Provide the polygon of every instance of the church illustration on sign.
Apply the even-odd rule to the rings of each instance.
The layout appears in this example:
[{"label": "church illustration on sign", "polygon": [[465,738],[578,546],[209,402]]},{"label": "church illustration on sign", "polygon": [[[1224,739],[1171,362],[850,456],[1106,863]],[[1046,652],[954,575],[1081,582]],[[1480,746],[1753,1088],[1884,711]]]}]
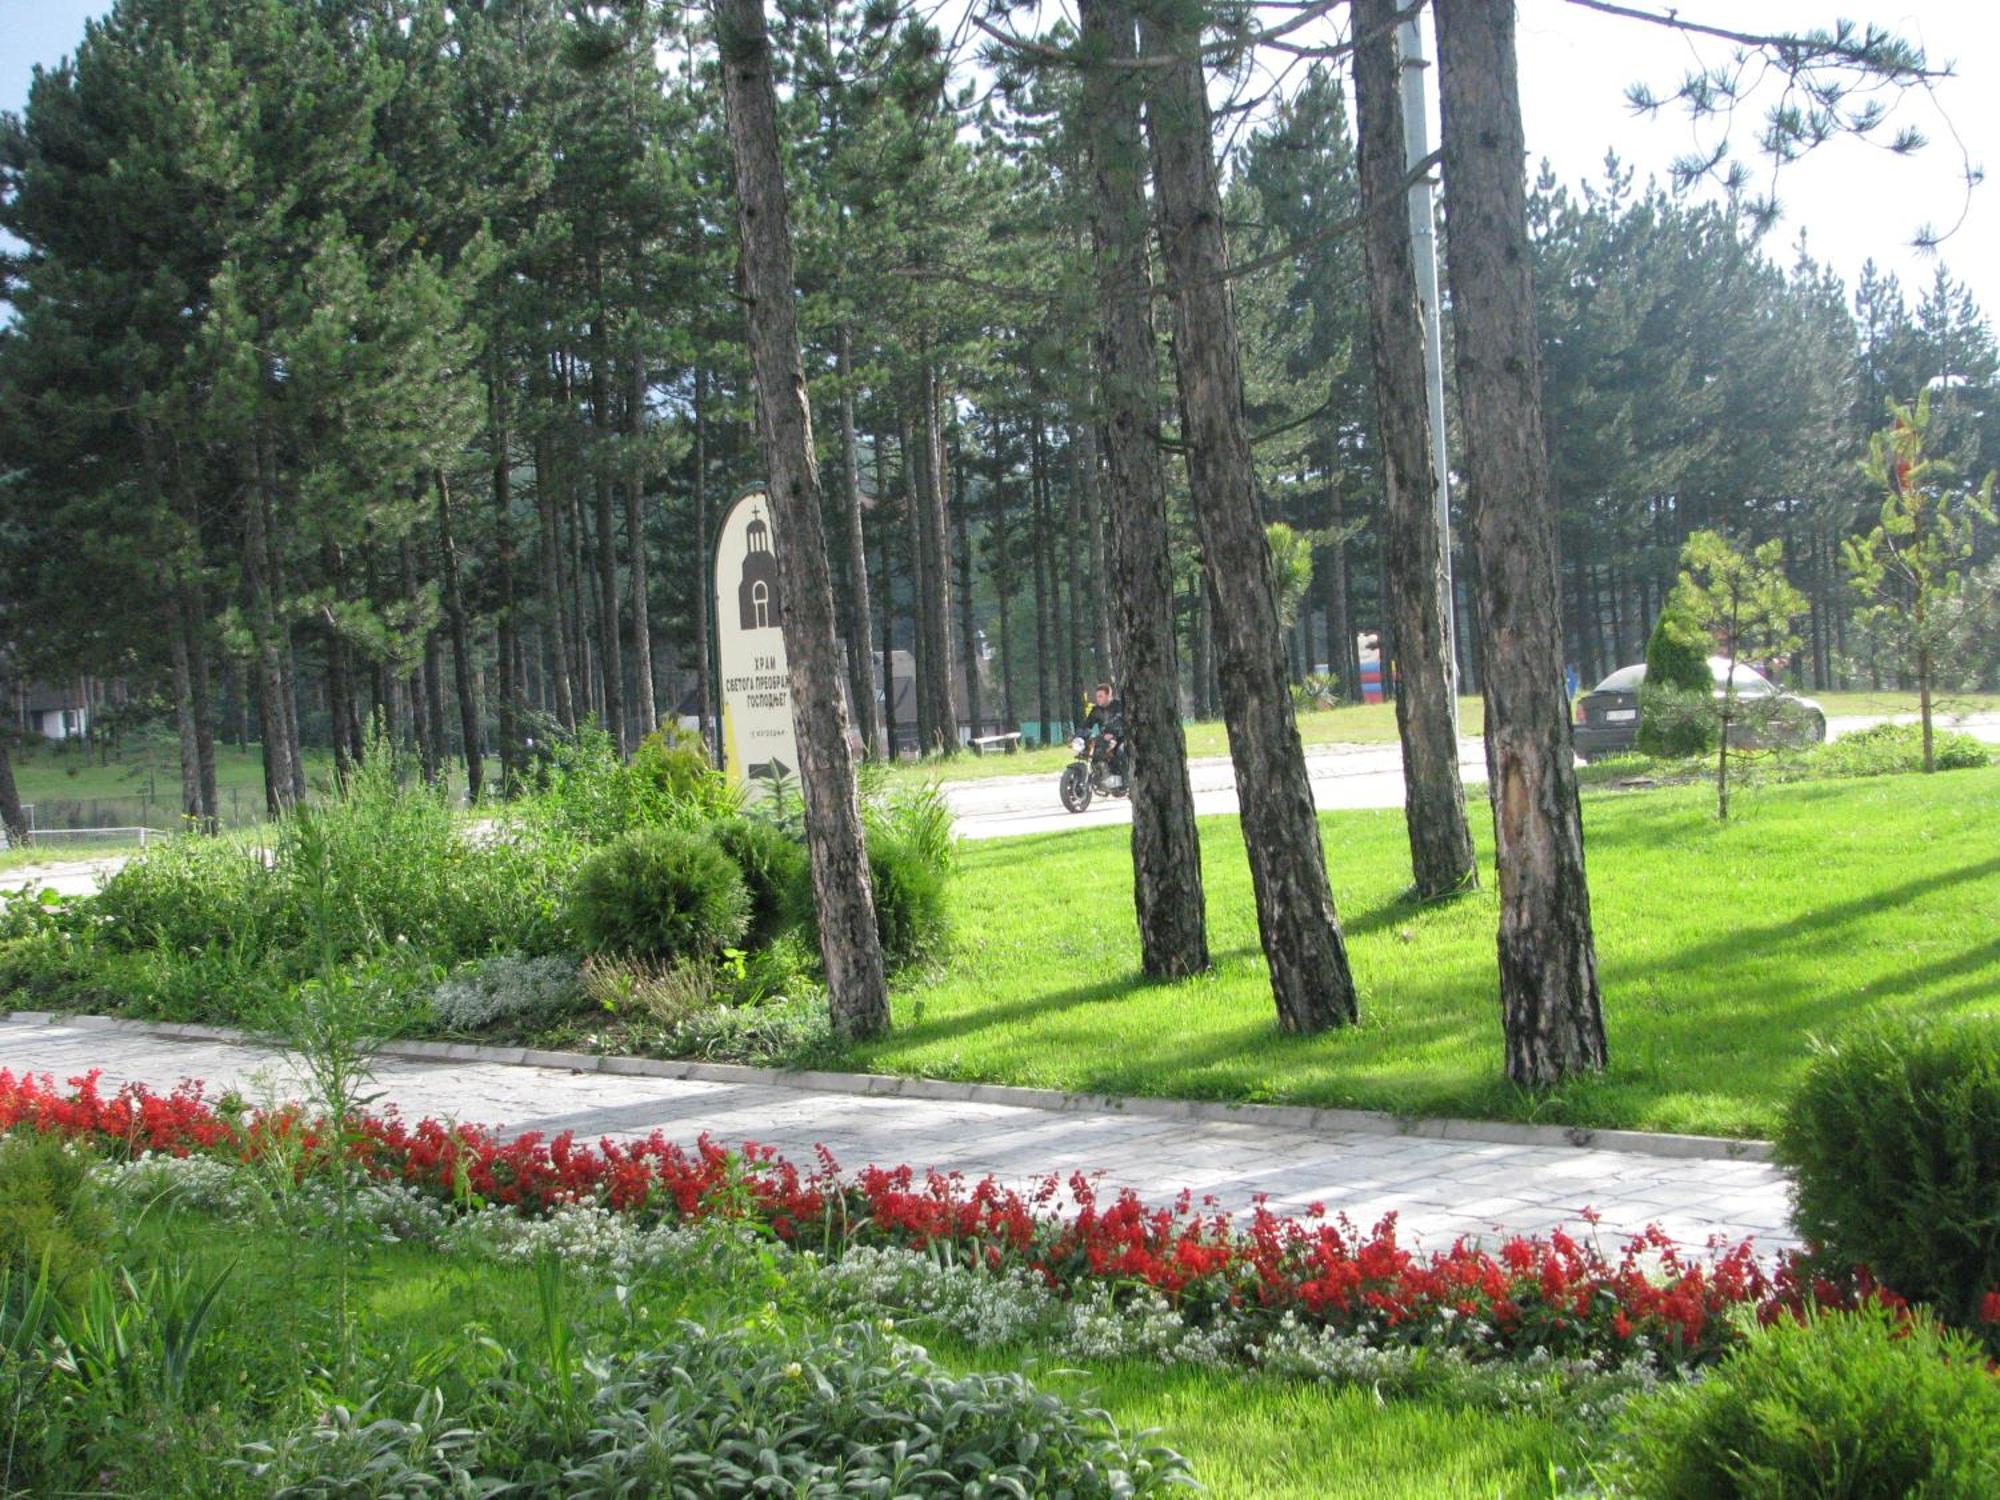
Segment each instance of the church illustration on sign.
[{"label": "church illustration on sign", "polygon": [[745,532],[746,546],[738,592],[740,624],[745,631],[780,627],[782,617],[777,564],[771,545],[770,529],[760,513],[754,511]]}]

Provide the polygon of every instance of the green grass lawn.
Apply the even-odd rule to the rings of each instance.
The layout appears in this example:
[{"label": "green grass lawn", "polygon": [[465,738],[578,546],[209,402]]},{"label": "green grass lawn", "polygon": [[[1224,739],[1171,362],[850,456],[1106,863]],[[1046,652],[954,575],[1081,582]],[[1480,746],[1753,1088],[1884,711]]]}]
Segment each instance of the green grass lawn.
[{"label": "green grass lawn", "polygon": [[[1608,1073],[1537,1097],[1503,1082],[1490,867],[1481,893],[1425,908],[1404,903],[1408,851],[1400,812],[1344,812],[1321,819],[1334,886],[1362,1002],[1359,1027],[1305,1039],[1282,1036],[1275,1025],[1236,819],[1201,822],[1214,971],[1183,983],[1152,983],[1137,973],[1128,837],[1124,827],[968,844],[956,888],[957,952],[943,973],[899,989],[890,1038],[851,1049],[848,1064],[872,1070],[1116,1093],[1319,1105],[1751,1136],[1766,1136],[1816,1037],[1877,1014],[2000,1013],[2000,769],[1747,788],[1722,826],[1704,786],[1586,797],[1587,850],[1612,1063]],[[1484,803],[1474,800],[1476,840],[1491,849]]]}]

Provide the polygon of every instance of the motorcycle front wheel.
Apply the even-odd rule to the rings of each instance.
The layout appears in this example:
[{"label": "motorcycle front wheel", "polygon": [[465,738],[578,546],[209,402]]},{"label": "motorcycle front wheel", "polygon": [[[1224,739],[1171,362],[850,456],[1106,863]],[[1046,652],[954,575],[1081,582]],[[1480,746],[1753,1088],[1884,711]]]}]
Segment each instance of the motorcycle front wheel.
[{"label": "motorcycle front wheel", "polygon": [[1087,766],[1080,762],[1075,762],[1066,767],[1062,774],[1059,787],[1062,804],[1070,813],[1083,813],[1088,807],[1092,799],[1092,793]]}]

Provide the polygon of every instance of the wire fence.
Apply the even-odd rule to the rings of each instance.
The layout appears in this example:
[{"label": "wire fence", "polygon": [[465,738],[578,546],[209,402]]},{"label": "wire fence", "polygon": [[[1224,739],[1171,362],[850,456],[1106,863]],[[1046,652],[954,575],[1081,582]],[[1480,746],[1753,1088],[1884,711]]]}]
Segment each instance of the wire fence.
[{"label": "wire fence", "polygon": [[[129,797],[57,799],[45,798],[23,806],[30,830],[37,834],[137,828],[178,829],[183,822],[180,798],[140,795]],[[242,827],[265,821],[265,801],[261,788],[226,787],[218,790],[218,820],[223,827]]]}]

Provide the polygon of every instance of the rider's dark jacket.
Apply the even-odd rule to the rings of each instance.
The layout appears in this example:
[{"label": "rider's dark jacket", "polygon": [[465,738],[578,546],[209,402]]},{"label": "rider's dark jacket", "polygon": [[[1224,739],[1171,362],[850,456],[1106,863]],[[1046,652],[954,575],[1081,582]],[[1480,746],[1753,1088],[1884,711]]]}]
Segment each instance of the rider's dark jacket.
[{"label": "rider's dark jacket", "polygon": [[1111,737],[1122,746],[1126,738],[1126,731],[1120,699],[1113,698],[1103,705],[1092,704],[1086,715],[1084,725],[1086,736],[1094,733]]}]

